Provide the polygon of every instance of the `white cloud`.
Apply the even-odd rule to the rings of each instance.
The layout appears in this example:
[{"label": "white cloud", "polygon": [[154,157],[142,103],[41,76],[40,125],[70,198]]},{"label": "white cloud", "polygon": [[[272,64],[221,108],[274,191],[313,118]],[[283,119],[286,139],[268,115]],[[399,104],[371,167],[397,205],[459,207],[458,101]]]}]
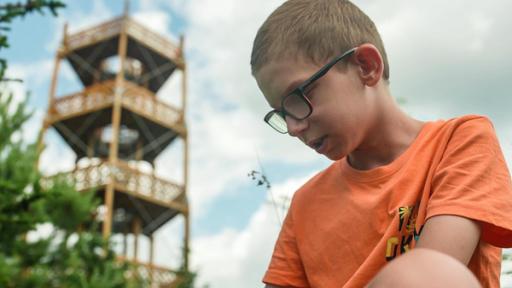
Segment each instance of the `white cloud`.
[{"label": "white cloud", "polygon": [[[9,64],[8,73],[8,77],[21,79],[24,82],[20,83],[15,83],[24,89],[25,91],[26,87],[31,87],[27,90],[37,93],[39,97],[43,96],[47,96],[48,91],[32,91],[34,87],[46,87],[47,84],[49,88],[49,81],[50,81],[54,66],[54,62],[53,59],[43,59],[38,61],[26,62],[16,62],[14,61]],[[24,94],[19,96],[24,97]]]},{"label": "white cloud", "polygon": [[252,42],[258,27],[262,23],[265,16],[282,1],[244,1],[228,0],[216,1],[198,0],[187,2],[186,10],[189,27],[186,33],[189,55],[198,56],[192,59],[191,72],[199,82],[207,87],[218,99],[239,105],[250,113],[260,113],[266,105],[257,88],[255,82],[250,74],[250,68],[249,64]]},{"label": "white cloud", "polygon": [[171,38],[176,44],[177,38],[170,33],[169,28],[171,25],[171,19],[168,13],[164,11],[160,10],[143,10],[132,14],[134,19],[146,27],[150,28],[154,32],[158,33],[166,37]]},{"label": "white cloud", "polygon": [[[193,268],[199,271],[199,286],[206,283],[214,287],[224,287],[229,288],[262,286],[261,280],[270,260],[275,242],[279,231],[282,218],[277,219],[269,193],[266,200],[252,216],[248,225],[239,231],[232,229],[225,229],[216,234],[195,238],[192,243]],[[290,179],[273,187],[273,192],[276,197],[285,196],[290,197],[311,175],[295,179]]]},{"label": "white cloud", "polygon": [[[510,274],[506,274],[512,272],[512,261],[510,260],[506,260],[508,261],[504,261],[503,260],[501,272],[502,271],[501,281],[501,285],[500,286],[504,288],[512,288],[512,275]],[[512,251],[511,249],[504,249],[503,253],[506,254],[510,255]]]},{"label": "white cloud", "polygon": [[188,4],[189,0],[143,0],[147,2],[149,1],[154,2],[159,2],[164,5],[165,5],[177,14],[184,15],[186,14],[186,8]]},{"label": "white cloud", "polygon": [[[18,103],[22,102],[26,99],[27,95],[27,91],[25,83],[16,81],[10,81],[2,84],[2,90],[12,94],[14,103]],[[6,78],[20,80],[24,81],[26,78],[29,71],[21,66],[16,65],[11,62],[6,73]]]},{"label": "white cloud", "polygon": [[36,141],[40,131],[41,130],[43,121],[46,111],[44,111],[39,109],[31,112],[33,112],[33,113],[31,118],[23,125],[22,130],[22,137],[25,141],[29,143],[33,143]]},{"label": "white cloud", "polygon": [[157,93],[157,97],[162,101],[173,106],[181,109],[183,105],[182,104],[182,80],[183,74],[181,70],[176,70],[164,84]]},{"label": "white cloud", "polygon": [[[32,103],[39,102],[47,103],[51,76],[53,72],[54,64],[53,59],[44,59],[30,63],[14,62],[10,63],[7,76],[11,78],[18,78],[24,81],[20,83],[14,82],[7,84],[14,94],[14,102],[18,103],[26,99],[29,94],[29,101],[27,107],[27,111],[33,112],[32,117],[22,126],[22,137],[27,143],[31,143],[35,142],[42,126],[43,120],[46,114],[46,109]],[[73,166],[74,154],[70,149],[63,145],[59,135],[58,136],[51,128],[45,137],[47,145],[40,158],[40,167],[45,175],[49,175],[64,170],[70,170]],[[69,80],[72,72],[68,66],[63,65],[58,79]]]},{"label": "white cloud", "polygon": [[[15,78],[23,80],[23,82],[13,82],[9,84],[10,87],[13,91],[16,99],[20,101],[24,99],[29,95],[29,106],[36,102],[47,104],[48,100],[50,83],[54,68],[54,59],[50,58],[44,59],[29,62],[23,61],[11,61],[9,64],[8,77]],[[69,64],[65,61],[61,61],[60,72],[59,70],[57,81],[57,96],[62,96],[59,90],[60,90],[62,82],[67,82],[76,80],[76,77]],[[44,109],[39,104],[38,107],[29,107],[31,108]],[[73,92],[76,92],[79,88],[75,87]]]},{"label": "white cloud", "polygon": [[32,117],[23,124],[21,136],[25,142],[30,143],[35,142],[42,125],[43,119],[46,111],[45,111],[39,107],[35,107],[30,103],[41,97],[47,97],[46,90],[42,93],[41,89],[37,89],[36,87],[44,87],[49,81],[52,69],[52,61],[46,60],[43,60],[30,63],[25,63],[13,62],[9,64],[9,68],[7,71],[7,77],[13,79],[19,79],[23,82],[7,82],[4,87],[6,88],[7,93],[12,93],[13,97],[13,104],[15,105],[28,99],[26,111],[32,113]]},{"label": "white cloud", "polygon": [[74,161],[76,157],[74,153],[67,145],[62,142],[60,135],[52,128],[47,130],[45,137],[45,148],[42,153],[40,157],[40,169],[45,176],[53,175],[59,172],[68,171],[72,170],[74,166]]},{"label": "white cloud", "polygon": [[[506,88],[502,83],[507,77],[500,71],[511,71],[512,62],[503,58],[512,42],[512,38],[503,29],[512,25],[512,20],[502,11],[512,9],[512,2],[499,1],[493,5],[484,5],[477,1],[452,1],[448,3],[440,1],[418,2],[397,1],[393,4],[387,3],[358,1],[364,10],[368,8],[370,15],[378,15],[377,25],[380,29],[388,52],[391,70],[392,92],[397,96],[406,98],[409,106],[417,106],[417,110],[438,113],[445,117],[466,113],[478,113],[487,114],[499,121],[511,121],[502,114],[512,102],[507,95]],[[455,22],[454,15],[458,15]]]}]

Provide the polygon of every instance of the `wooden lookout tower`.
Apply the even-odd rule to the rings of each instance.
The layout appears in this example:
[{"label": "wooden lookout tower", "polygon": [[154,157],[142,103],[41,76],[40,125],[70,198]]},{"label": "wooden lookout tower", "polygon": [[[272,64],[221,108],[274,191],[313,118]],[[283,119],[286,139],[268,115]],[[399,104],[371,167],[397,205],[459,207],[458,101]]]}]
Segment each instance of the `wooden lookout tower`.
[{"label": "wooden lookout tower", "polygon": [[[106,238],[114,234],[124,235],[122,260],[132,262],[137,268],[138,274],[149,279],[152,287],[172,287],[177,277],[174,271],[153,264],[153,233],[181,213],[184,220],[184,231],[183,248],[183,266],[188,269],[189,213],[187,198],[188,160],[188,143],[185,119],[186,103],[186,66],[183,51],[183,38],[176,44],[150,30],[131,18],[126,10],[122,16],[97,26],[69,35],[65,25],[62,43],[56,54],[54,70],[49,95],[49,104],[41,136],[50,128],[54,128],[76,155],[76,165],[82,159],[90,159],[87,165],[78,165],[70,172],[60,174],[73,181],[80,192],[94,188],[104,207],[102,233]],[[177,183],[155,177],[155,159],[178,139],[182,139],[183,158],[167,165],[183,170],[183,179]],[[57,97],[56,91],[59,68],[64,59],[68,62],[83,85],[83,90],[73,94]],[[165,103],[156,97],[156,93],[177,69],[182,71],[181,89],[177,89],[172,97],[177,97],[181,103],[180,107]],[[148,264],[138,259],[138,239],[141,234],[149,238],[150,247]],[[132,233],[134,241],[132,257],[128,259],[126,236]],[[135,164],[143,162],[150,163],[153,172],[143,172]]]}]

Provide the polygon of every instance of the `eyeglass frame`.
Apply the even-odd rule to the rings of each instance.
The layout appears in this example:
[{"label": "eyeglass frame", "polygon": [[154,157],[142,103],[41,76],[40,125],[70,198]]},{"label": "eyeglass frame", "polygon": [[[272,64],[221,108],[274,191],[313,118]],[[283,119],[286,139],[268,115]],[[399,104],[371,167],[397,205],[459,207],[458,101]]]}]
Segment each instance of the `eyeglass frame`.
[{"label": "eyeglass frame", "polygon": [[[322,77],[334,66],[340,61],[353,54],[357,49],[357,47],[355,47],[334,58],[322,67],[314,74],[295,88],[289,93],[281,100],[281,109],[274,109],[270,111],[265,115],[264,120],[271,127],[278,132],[282,134],[288,134],[288,128],[286,132],[282,132],[272,125],[269,121],[273,115],[277,113],[284,121],[286,124],[286,117],[287,115],[291,117],[296,120],[303,120],[307,118],[311,115],[313,111],[313,107],[311,102],[307,97],[305,91],[310,85]],[[285,110],[284,104],[285,100],[294,94],[298,95],[307,105],[310,111],[306,116],[302,117],[297,117]]]}]

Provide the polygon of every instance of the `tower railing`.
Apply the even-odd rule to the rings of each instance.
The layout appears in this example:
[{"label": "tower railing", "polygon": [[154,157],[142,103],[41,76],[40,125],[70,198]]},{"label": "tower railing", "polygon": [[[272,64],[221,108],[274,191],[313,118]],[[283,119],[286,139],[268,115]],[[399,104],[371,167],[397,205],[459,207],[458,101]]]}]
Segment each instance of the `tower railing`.
[{"label": "tower railing", "polygon": [[119,35],[123,26],[123,21],[126,25],[126,33],[130,36],[145,43],[154,50],[163,56],[173,60],[178,60],[180,55],[179,51],[179,47],[156,33],[127,17],[119,17],[115,19],[104,23],[98,26],[83,30],[73,34],[67,35],[66,39],[64,43],[68,51],[76,50],[115,36]]},{"label": "tower railing", "polygon": [[134,267],[132,271],[136,274],[132,276],[134,276],[144,280],[150,280],[151,284],[150,288],[151,287],[171,287],[172,284],[178,281],[179,276],[177,271],[173,270],[157,265],[148,263],[144,263],[134,259],[130,259],[126,257],[122,256],[117,256],[118,261],[128,263]]},{"label": "tower railing", "polygon": [[[122,106],[136,113],[172,129],[181,134],[185,130],[182,126],[183,115],[182,110],[161,101],[150,91],[127,81],[124,83],[125,89],[122,93]],[[109,106],[113,104],[116,86],[114,80],[108,80],[103,82],[90,86],[82,91],[58,98],[54,101],[50,111],[52,111],[51,122],[55,122],[61,120],[92,112]]]},{"label": "tower railing", "polygon": [[122,25],[122,16],[112,20],[104,23],[100,25],[92,27],[70,35],[66,35],[65,41],[64,45],[66,46],[68,50],[75,50],[85,46],[87,46],[108,38],[113,37],[120,34],[121,29]]},{"label": "tower railing", "polygon": [[155,202],[182,211],[186,210],[186,204],[183,197],[184,189],[181,185],[159,178],[152,174],[144,172],[130,166],[125,162],[119,160],[114,164],[102,161],[101,162],[83,167],[79,167],[69,172],[60,173],[42,180],[42,185],[51,185],[54,180],[61,180],[66,181],[74,186],[79,191],[83,191],[91,189],[95,189],[106,185],[113,179],[115,187],[120,190],[146,200]]},{"label": "tower railing", "polygon": [[125,90],[122,97],[122,105],[132,111],[163,124],[172,125],[179,123],[183,120],[183,114],[182,110],[158,100],[152,92],[144,88],[126,81],[125,84]]}]

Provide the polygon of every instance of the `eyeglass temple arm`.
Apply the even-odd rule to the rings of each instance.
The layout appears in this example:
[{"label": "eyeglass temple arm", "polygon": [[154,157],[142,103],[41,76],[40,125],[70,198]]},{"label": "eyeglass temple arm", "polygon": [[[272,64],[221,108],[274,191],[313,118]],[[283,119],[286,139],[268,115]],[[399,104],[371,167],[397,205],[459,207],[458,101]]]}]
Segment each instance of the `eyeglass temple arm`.
[{"label": "eyeglass temple arm", "polygon": [[325,75],[330,69],[333,66],[346,57],[353,53],[357,50],[357,47],[356,47],[349,50],[343,54],[335,58],[325,65],[324,68],[317,72],[313,75],[302,85],[302,89],[306,87],[313,82]]}]

